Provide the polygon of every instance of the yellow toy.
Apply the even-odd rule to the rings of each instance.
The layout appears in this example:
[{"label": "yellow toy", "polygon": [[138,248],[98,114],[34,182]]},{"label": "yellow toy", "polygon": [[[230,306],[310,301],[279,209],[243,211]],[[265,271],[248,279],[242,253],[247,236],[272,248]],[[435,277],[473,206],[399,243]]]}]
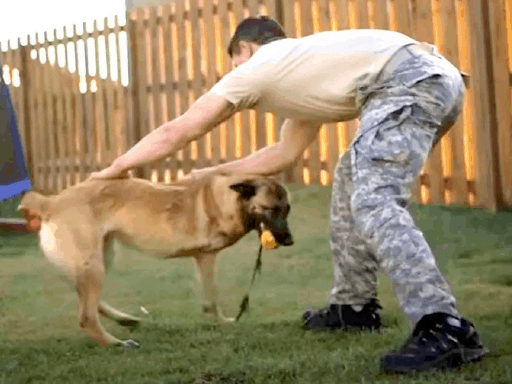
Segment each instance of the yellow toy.
[{"label": "yellow toy", "polygon": [[265,249],[269,249],[268,250],[277,248],[279,246],[278,245],[272,233],[267,229],[266,229],[262,232],[261,239],[261,243]]}]

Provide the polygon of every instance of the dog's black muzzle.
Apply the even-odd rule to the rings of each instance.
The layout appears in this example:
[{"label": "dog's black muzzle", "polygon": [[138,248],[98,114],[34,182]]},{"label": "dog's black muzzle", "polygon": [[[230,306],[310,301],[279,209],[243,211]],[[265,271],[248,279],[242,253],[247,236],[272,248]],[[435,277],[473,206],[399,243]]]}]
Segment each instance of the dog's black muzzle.
[{"label": "dog's black muzzle", "polygon": [[[287,221],[284,217],[278,216],[275,212],[271,211],[267,211],[264,215],[261,216],[260,221],[266,229],[270,230],[276,241],[280,245],[286,246],[290,246],[294,244],[293,238],[290,232]],[[258,230],[261,236],[261,229]]]}]

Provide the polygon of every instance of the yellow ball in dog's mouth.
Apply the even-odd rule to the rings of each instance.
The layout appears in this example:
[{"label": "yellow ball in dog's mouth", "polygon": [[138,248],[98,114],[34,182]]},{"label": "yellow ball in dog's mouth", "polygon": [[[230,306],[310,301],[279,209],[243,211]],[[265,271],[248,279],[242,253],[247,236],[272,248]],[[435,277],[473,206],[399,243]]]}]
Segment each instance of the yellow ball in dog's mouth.
[{"label": "yellow ball in dog's mouth", "polygon": [[270,230],[265,229],[262,233],[261,238],[261,243],[265,249],[274,249],[278,247],[278,245],[273,235]]}]

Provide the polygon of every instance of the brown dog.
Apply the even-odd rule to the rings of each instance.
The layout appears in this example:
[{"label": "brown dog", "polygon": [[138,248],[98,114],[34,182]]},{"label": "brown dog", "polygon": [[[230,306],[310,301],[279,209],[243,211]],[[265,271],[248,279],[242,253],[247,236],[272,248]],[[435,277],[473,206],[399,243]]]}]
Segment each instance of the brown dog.
[{"label": "brown dog", "polygon": [[290,208],[286,191],[279,183],[269,178],[252,178],[216,174],[197,180],[188,179],[171,185],[156,184],[140,179],[90,180],[69,188],[55,196],[44,196],[35,192],[29,192],[23,198],[19,208],[27,220],[30,231],[38,233],[42,250],[45,256],[67,272],[76,286],[79,298],[79,308],[78,315],[80,327],[101,345],[117,344],[127,347],[138,347],[134,340],[122,341],[107,333],[100,323],[98,314],[108,317],[125,326],[137,325],[140,319],[116,310],[100,300],[102,281],[111,263],[112,257],[107,249],[113,239],[136,248],[159,259],[167,259],[177,257],[195,257],[206,303],[205,312],[217,313],[214,280],[214,261],[218,252],[236,242],[253,229],[257,230],[260,237],[263,229],[270,230],[280,246],[294,244],[286,221]]}]

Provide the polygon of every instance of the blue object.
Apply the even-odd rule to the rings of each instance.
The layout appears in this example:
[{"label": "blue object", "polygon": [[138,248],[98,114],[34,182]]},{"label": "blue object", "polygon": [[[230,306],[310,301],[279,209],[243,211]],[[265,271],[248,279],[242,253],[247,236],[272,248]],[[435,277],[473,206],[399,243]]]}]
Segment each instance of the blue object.
[{"label": "blue object", "polygon": [[24,151],[23,145],[20,138],[16,116],[9,88],[3,78],[2,63],[0,58],[0,201],[12,199],[25,192],[30,190],[32,186],[29,173],[26,166]]}]

